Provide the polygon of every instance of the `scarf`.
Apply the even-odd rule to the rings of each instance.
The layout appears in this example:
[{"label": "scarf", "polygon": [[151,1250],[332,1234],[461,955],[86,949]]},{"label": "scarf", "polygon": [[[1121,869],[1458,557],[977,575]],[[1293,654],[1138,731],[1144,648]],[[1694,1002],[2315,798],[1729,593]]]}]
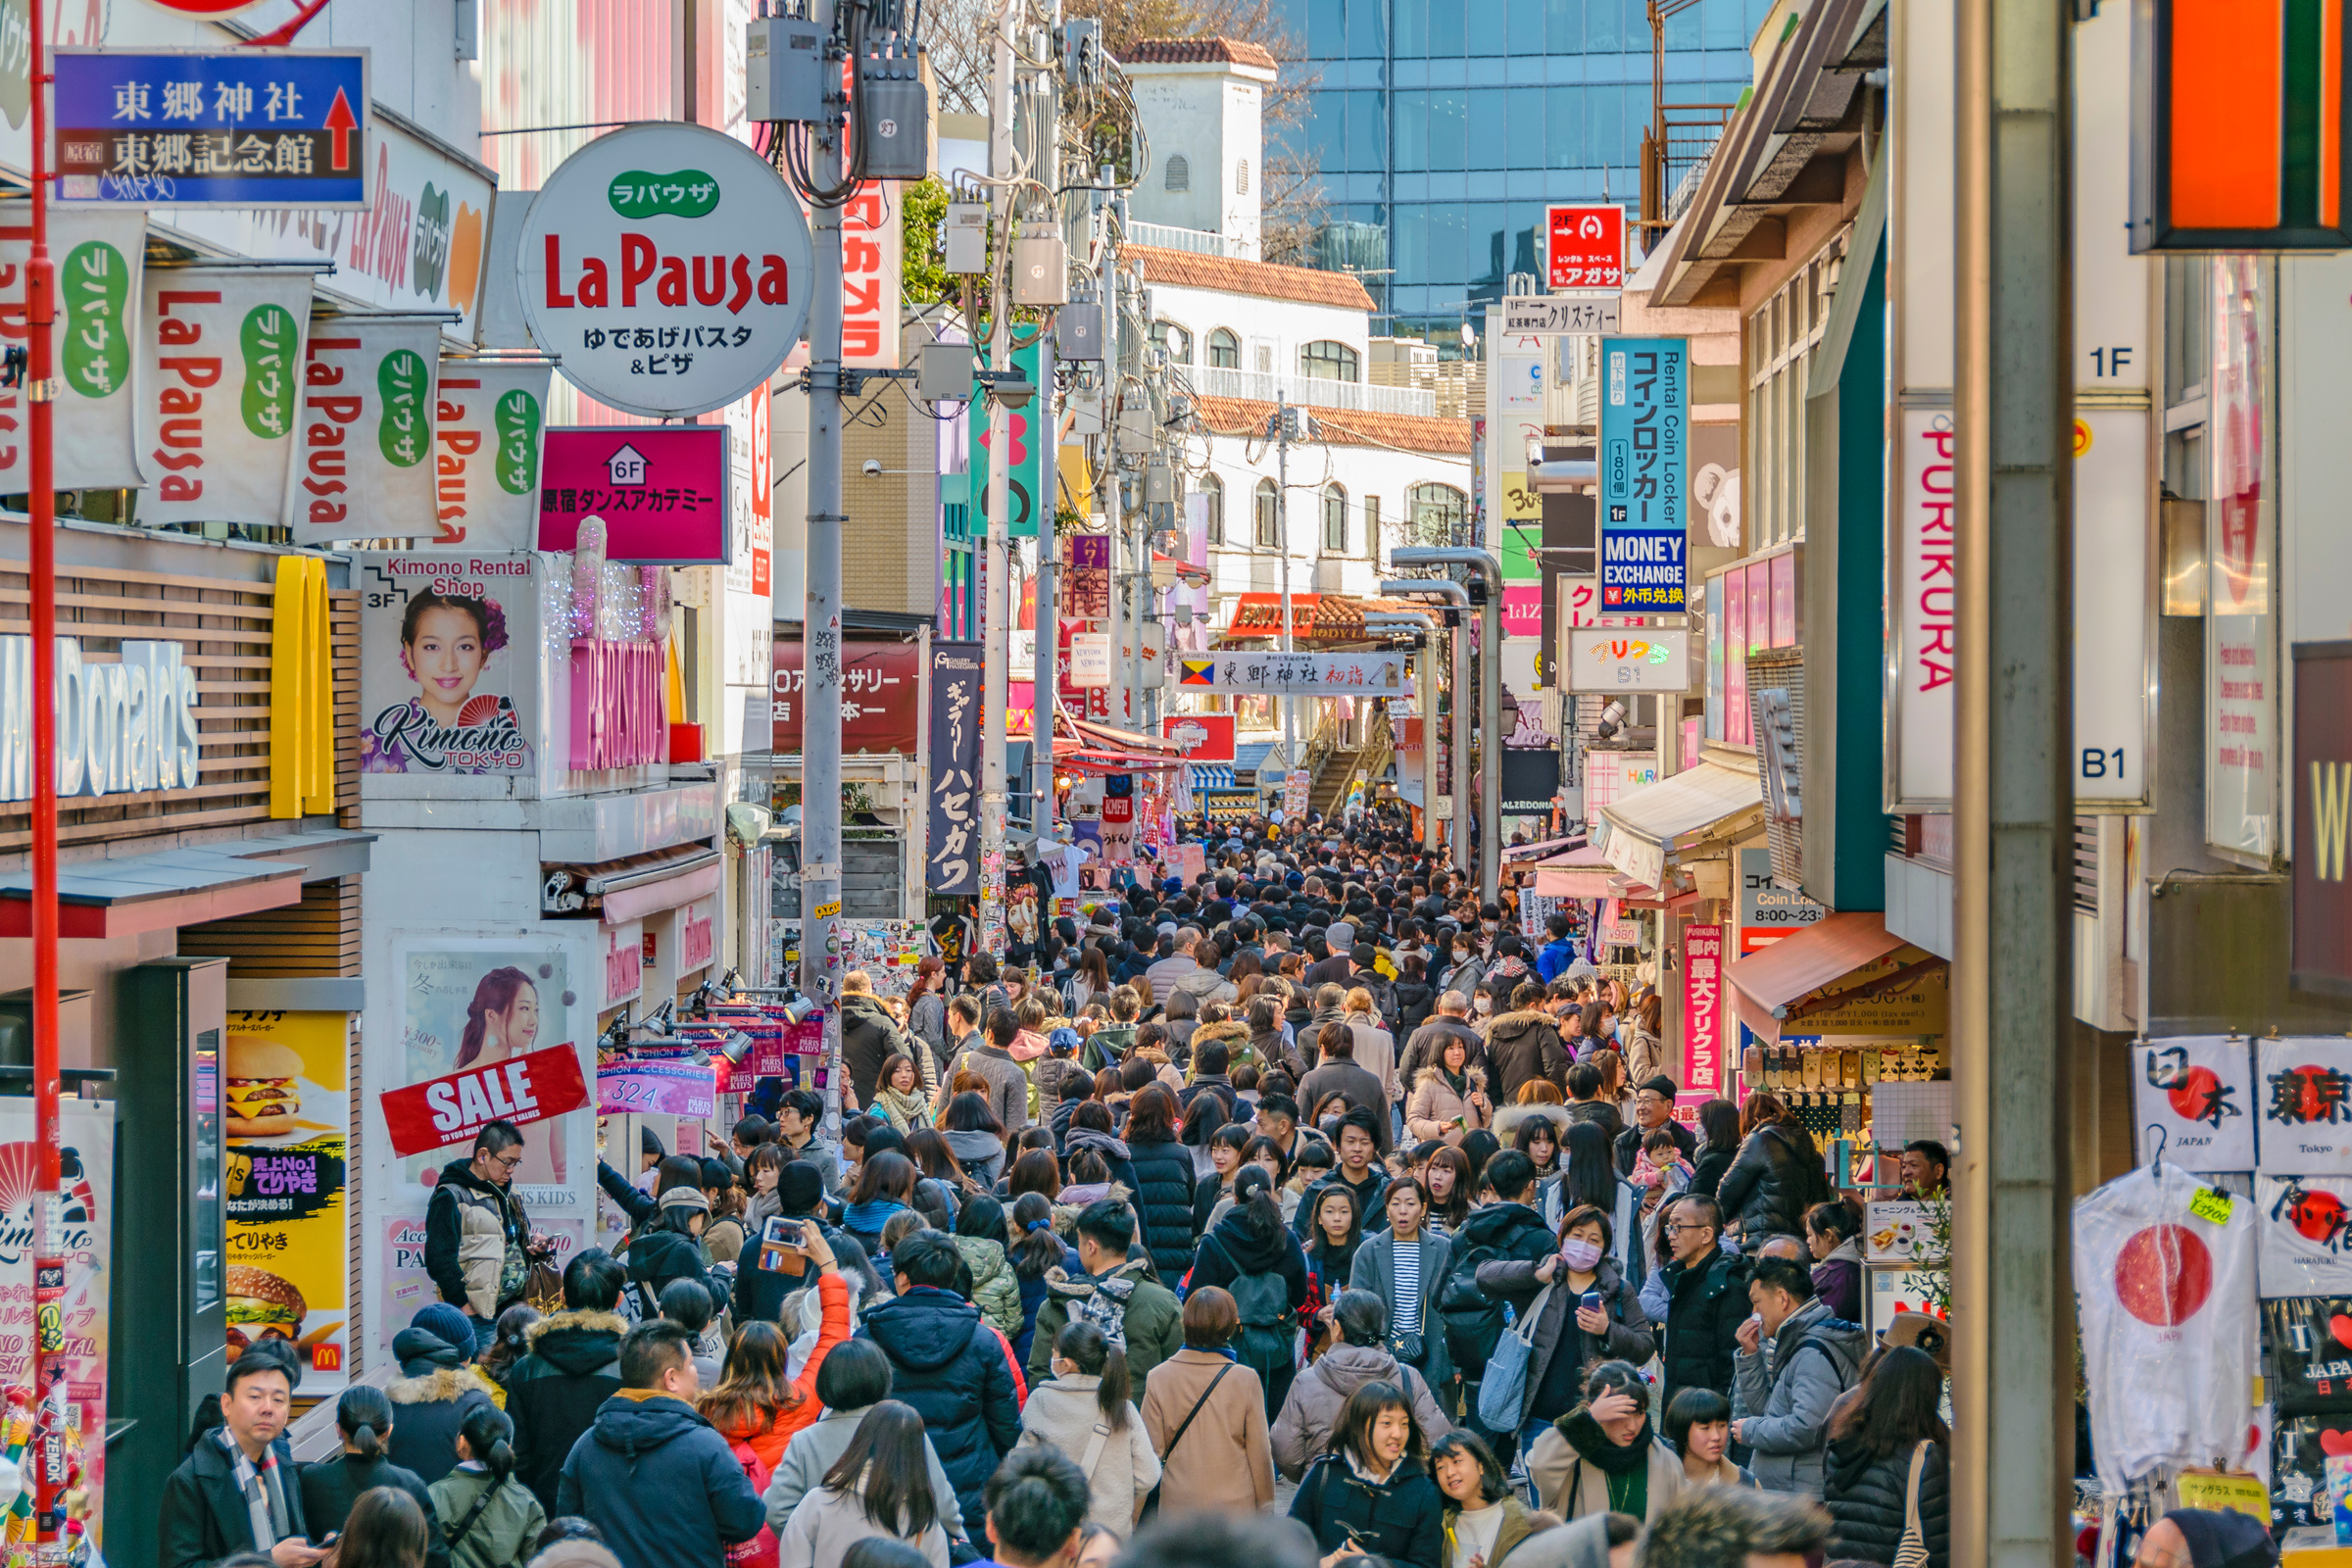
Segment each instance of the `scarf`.
[{"label": "scarf", "polygon": [[215,1437],[230,1459],[234,1480],[245,1497],[256,1550],[266,1553],[292,1533],[288,1510],[274,1446],[267,1447],[258,1468],[244,1451],[226,1426],[215,1430]]},{"label": "scarf", "polygon": [[907,1131],[930,1125],[930,1103],[919,1092],[903,1094],[892,1088],[885,1088],[876,1093],[874,1108],[882,1112],[888,1120]]},{"label": "scarf", "polygon": [[1470,1092],[1466,1068],[1460,1075],[1445,1067],[1441,1061],[1438,1066],[1439,1075],[1446,1082],[1456,1099],[1466,1102]]},{"label": "scarf", "polygon": [[1653,1440],[1651,1427],[1646,1418],[1632,1444],[1621,1446],[1612,1441],[1590,1414],[1589,1405],[1580,1405],[1554,1423],[1560,1434],[1582,1457],[1614,1478],[1636,1472],[1645,1472]]}]

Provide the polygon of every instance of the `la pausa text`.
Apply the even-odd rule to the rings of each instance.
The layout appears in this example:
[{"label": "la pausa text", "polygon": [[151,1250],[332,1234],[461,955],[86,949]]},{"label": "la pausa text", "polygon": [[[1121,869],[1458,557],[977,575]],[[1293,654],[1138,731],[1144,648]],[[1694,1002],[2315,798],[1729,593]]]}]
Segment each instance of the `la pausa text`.
[{"label": "la pausa text", "polygon": [[[624,309],[637,308],[640,288],[652,280],[655,304],[681,309],[691,303],[739,313],[756,297],[761,305],[789,305],[789,264],[776,253],[761,253],[756,282],[749,253],[691,257],[663,256],[651,236],[625,231],[620,236],[618,306]],[[544,303],[547,309],[609,308],[612,304],[612,262],[594,255],[582,259],[570,290],[565,291],[561,235],[550,234],[545,237],[546,277]]]}]

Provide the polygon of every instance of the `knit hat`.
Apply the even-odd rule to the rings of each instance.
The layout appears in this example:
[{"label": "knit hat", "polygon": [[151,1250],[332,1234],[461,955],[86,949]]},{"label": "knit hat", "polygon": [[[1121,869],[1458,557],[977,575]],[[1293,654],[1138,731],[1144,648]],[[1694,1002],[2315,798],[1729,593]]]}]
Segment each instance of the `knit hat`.
[{"label": "knit hat", "polygon": [[473,1320],[456,1305],[445,1301],[435,1301],[418,1310],[412,1319],[411,1328],[428,1333],[461,1352],[461,1359],[470,1359],[475,1352],[476,1343]]},{"label": "knit hat", "polygon": [[1332,922],[1325,931],[1326,946],[1335,954],[1344,954],[1350,951],[1354,943],[1355,927],[1345,920]]},{"label": "knit hat", "polygon": [[2251,1516],[2231,1510],[2177,1509],[2163,1516],[2180,1529],[2188,1545],[2192,1568],[2274,1568],[2280,1558],[2267,1529]]},{"label": "knit hat", "polygon": [[688,1208],[709,1214],[710,1206],[709,1199],[700,1189],[689,1187],[676,1187],[660,1195],[657,1200],[657,1209]]},{"label": "knit hat", "polygon": [[784,1213],[795,1215],[804,1214],[814,1208],[824,1196],[822,1177],[816,1165],[804,1161],[792,1161],[784,1167],[778,1176],[777,1195]]}]

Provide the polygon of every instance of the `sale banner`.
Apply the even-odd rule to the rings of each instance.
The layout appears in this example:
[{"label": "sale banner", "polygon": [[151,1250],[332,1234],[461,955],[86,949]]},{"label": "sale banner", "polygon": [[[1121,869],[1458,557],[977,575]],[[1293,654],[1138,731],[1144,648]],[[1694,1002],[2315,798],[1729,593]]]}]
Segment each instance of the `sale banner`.
[{"label": "sale banner", "polygon": [[675,1062],[625,1062],[612,1066],[600,1066],[597,1075],[598,1108],[600,1114],[651,1112],[707,1120],[716,1114],[716,1079],[710,1067]]},{"label": "sale banner", "polygon": [[349,1014],[337,1011],[232,1011],[223,1055],[226,1141],[227,1337],[231,1362],[256,1342],[281,1341],[296,1350],[300,1397],[331,1396],[347,1385]]},{"label": "sale banner", "polygon": [[386,1093],[380,1098],[394,1153],[404,1157],[450,1146],[467,1144],[482,1127],[497,1119],[521,1126],[564,1115],[588,1103],[588,1093],[575,1049],[567,1043],[499,1061],[491,1061]]}]

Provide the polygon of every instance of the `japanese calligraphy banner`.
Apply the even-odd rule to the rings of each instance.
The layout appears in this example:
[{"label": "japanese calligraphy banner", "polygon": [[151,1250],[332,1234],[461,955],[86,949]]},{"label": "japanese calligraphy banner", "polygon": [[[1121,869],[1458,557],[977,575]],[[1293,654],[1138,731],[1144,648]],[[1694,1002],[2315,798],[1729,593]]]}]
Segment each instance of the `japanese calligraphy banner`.
[{"label": "japanese calligraphy banner", "polygon": [[224,1183],[229,1272],[228,1328],[231,1360],[250,1344],[278,1338],[296,1348],[300,1391],[306,1397],[332,1394],[346,1385],[349,1066],[352,1019],[341,1011],[231,1011],[223,1060],[227,1163]]},{"label": "japanese calligraphy banner", "polygon": [[289,499],[286,520],[299,544],[384,537],[429,539],[437,532],[432,437],[441,324],[437,318],[355,315],[322,317],[311,333],[305,364],[302,408],[303,452],[298,486]]},{"label": "japanese calligraphy banner", "polygon": [[[2352,1177],[2256,1177],[2255,1200],[2258,1207],[2258,1294],[2265,1298],[2352,1294]],[[2352,1356],[2352,1348],[2338,1351],[2339,1357]]]},{"label": "japanese calligraphy banner", "polygon": [[1413,682],[1406,672],[1406,656],[1400,653],[1327,654],[1240,653],[1178,657],[1178,687],[1250,695],[1403,695],[1413,692]]},{"label": "japanese calligraphy banner", "polygon": [[[147,270],[143,285],[138,445],[157,476],[137,504],[143,525],[205,521],[276,526],[289,513],[290,475],[298,439],[302,369],[314,270],[192,267]],[[342,426],[326,424],[339,441]]]},{"label": "japanese calligraphy banner", "polygon": [[1724,955],[1724,928],[1720,925],[1691,925],[1685,932],[1684,1052],[1682,1093],[1715,1096],[1724,1088],[1724,1014],[1722,981]]},{"label": "japanese calligraphy banner", "polygon": [[2132,1046],[2133,1125],[2141,1142],[2139,1154],[2144,1159],[2157,1153],[2152,1129],[2162,1130],[2162,1157],[2193,1172],[2245,1172],[2255,1166],[2255,1092],[2252,1049],[2243,1037],[2203,1036],[2166,1039]]},{"label": "japanese calligraphy banner", "polygon": [[1688,416],[1687,340],[1679,338],[1603,338],[1600,434],[1601,589],[1604,612],[1678,612],[1686,611]]},{"label": "japanese calligraphy banner", "polygon": [[928,807],[928,890],[939,895],[971,896],[979,893],[978,834],[982,645],[976,642],[936,642],[931,645]]},{"label": "japanese calligraphy banner", "polygon": [[[922,670],[920,650],[912,642],[863,642],[852,640],[844,643],[842,658],[842,749],[845,754],[895,753],[909,757],[916,755],[922,710],[919,698]],[[772,646],[772,750],[778,754],[799,754],[803,747],[804,642],[800,637],[776,638]]]},{"label": "japanese calligraphy banner", "polygon": [[545,405],[553,365],[545,360],[503,361],[446,358],[441,365],[435,408],[434,456],[437,532],[432,543],[499,552],[534,548]]},{"label": "japanese calligraphy banner", "polygon": [[[145,482],[140,469],[133,365],[143,326],[144,212],[52,211],[48,243],[56,273],[55,320],[51,330],[58,386],[54,409],[55,488],[135,488]],[[0,340],[20,345],[29,336],[24,303],[30,226],[13,221],[0,226]],[[0,387],[0,494],[28,488],[28,423],[22,387]]]},{"label": "japanese calligraphy banner", "polygon": [[2257,1044],[2256,1102],[2262,1106],[2257,1168],[2270,1175],[2352,1175],[2352,1039],[2341,1037],[2264,1039]]},{"label": "japanese calligraphy banner", "polygon": [[843,363],[849,367],[894,368],[901,365],[901,314],[903,235],[902,185],[897,181],[869,181],[844,206],[841,217],[843,288]]}]

